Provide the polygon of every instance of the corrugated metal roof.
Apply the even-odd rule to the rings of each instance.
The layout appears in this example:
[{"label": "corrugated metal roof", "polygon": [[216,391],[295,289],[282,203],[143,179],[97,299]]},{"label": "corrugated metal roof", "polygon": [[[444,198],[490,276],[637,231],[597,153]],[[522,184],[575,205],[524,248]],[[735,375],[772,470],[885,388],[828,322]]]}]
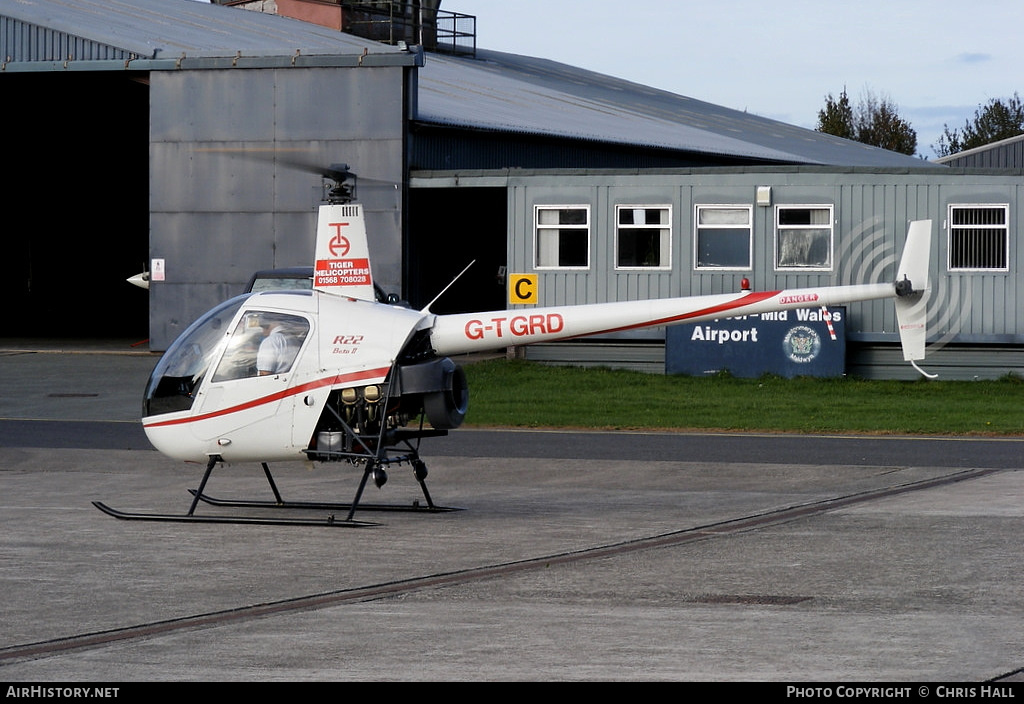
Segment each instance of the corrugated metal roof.
[{"label": "corrugated metal roof", "polygon": [[[189,0],[0,0],[0,15],[27,24],[81,38],[145,58],[177,58],[184,54],[190,57],[234,57],[241,53],[246,56],[293,56],[298,51],[305,55],[361,55],[365,50],[375,54],[401,54],[400,49],[308,23],[272,15]],[[7,61],[63,61],[68,57],[61,55],[46,56],[38,50],[46,51],[46,45],[36,41],[35,46],[19,42],[21,56],[11,55],[11,47],[5,47]]]},{"label": "corrugated metal roof", "polygon": [[477,49],[477,58],[429,55],[419,73],[417,120],[440,125],[548,135],[751,159],[779,163],[905,168],[937,166],[924,160],[862,144],[548,60]]},{"label": "corrugated metal roof", "polygon": [[[420,71],[416,120],[439,125],[590,140],[597,142],[658,148],[774,163],[906,168],[938,165],[929,162],[544,59],[478,50],[476,58],[430,54]],[[135,69],[179,67],[159,64],[187,57],[201,60],[188,68],[221,67],[224,60],[243,57],[350,56],[350,64],[369,51],[369,58],[412,65],[421,59],[397,48],[300,21],[267,14],[189,0],[0,0],[0,44],[5,70],[41,68],[76,68],[65,63],[69,53],[88,71],[99,67],[89,63],[125,59],[134,54],[149,61],[131,63]]]}]

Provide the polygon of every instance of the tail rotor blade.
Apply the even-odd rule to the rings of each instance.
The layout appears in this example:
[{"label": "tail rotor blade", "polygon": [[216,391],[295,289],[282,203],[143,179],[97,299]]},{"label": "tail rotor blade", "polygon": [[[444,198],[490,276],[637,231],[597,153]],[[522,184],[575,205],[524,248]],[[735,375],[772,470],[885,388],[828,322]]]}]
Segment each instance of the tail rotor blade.
[{"label": "tail rotor blade", "polygon": [[935,376],[926,373],[914,363],[918,360],[924,359],[927,336],[927,292],[929,288],[928,273],[931,243],[932,220],[913,221],[908,228],[907,239],[897,274],[895,307],[900,338],[904,359],[911,362],[918,371],[931,379]]}]

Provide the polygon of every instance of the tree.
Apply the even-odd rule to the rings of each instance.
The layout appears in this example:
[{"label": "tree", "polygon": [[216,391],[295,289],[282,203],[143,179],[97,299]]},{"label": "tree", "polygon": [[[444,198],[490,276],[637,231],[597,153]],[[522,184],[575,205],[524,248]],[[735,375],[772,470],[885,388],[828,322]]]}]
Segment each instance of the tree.
[{"label": "tree", "polygon": [[908,122],[899,116],[897,107],[889,98],[879,98],[867,90],[855,109],[851,105],[845,88],[837,100],[830,93],[826,98],[826,105],[818,114],[818,131],[905,154],[913,155],[917,147],[917,135]]},{"label": "tree", "polygon": [[951,129],[944,124],[944,134],[933,148],[938,156],[942,157],[1019,135],[1024,133],[1024,104],[1016,92],[1010,100],[992,99],[984,106],[980,105],[975,112],[973,123],[966,121],[962,130]]},{"label": "tree", "polygon": [[837,101],[830,93],[826,98],[826,105],[818,114],[818,122],[817,131],[851,140],[855,139],[854,116],[845,88]]}]

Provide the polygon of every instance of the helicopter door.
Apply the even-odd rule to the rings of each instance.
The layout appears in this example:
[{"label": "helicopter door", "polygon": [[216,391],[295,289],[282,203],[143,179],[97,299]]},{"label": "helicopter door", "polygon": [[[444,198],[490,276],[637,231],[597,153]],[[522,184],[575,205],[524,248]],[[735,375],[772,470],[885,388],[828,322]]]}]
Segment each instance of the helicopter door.
[{"label": "helicopter door", "polygon": [[[234,442],[244,440],[248,446],[256,438],[274,445],[291,441],[289,423],[279,423],[275,418],[303,352],[310,329],[309,319],[298,315],[271,311],[248,310],[243,312],[227,340],[223,354],[209,383],[202,391],[194,413],[204,420],[191,424],[200,440],[229,438]],[[276,433],[283,433],[281,440],[276,437]],[[244,432],[244,437],[231,437]]]}]

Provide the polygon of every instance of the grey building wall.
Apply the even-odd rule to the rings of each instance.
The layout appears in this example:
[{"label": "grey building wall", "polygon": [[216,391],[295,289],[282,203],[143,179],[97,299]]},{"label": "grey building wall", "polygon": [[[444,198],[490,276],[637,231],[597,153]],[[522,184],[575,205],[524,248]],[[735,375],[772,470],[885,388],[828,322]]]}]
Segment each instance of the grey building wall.
[{"label": "grey building wall", "polygon": [[326,166],[346,162],[362,179],[357,192],[366,209],[375,278],[387,288],[400,291],[401,269],[406,71],[403,67],[212,70],[151,73],[150,194],[150,257],[165,262],[167,280],[150,282],[150,346],[161,351],[201,313],[241,291],[254,270],[265,268],[312,264],[317,209],[323,194],[321,176],[294,165]]}]

